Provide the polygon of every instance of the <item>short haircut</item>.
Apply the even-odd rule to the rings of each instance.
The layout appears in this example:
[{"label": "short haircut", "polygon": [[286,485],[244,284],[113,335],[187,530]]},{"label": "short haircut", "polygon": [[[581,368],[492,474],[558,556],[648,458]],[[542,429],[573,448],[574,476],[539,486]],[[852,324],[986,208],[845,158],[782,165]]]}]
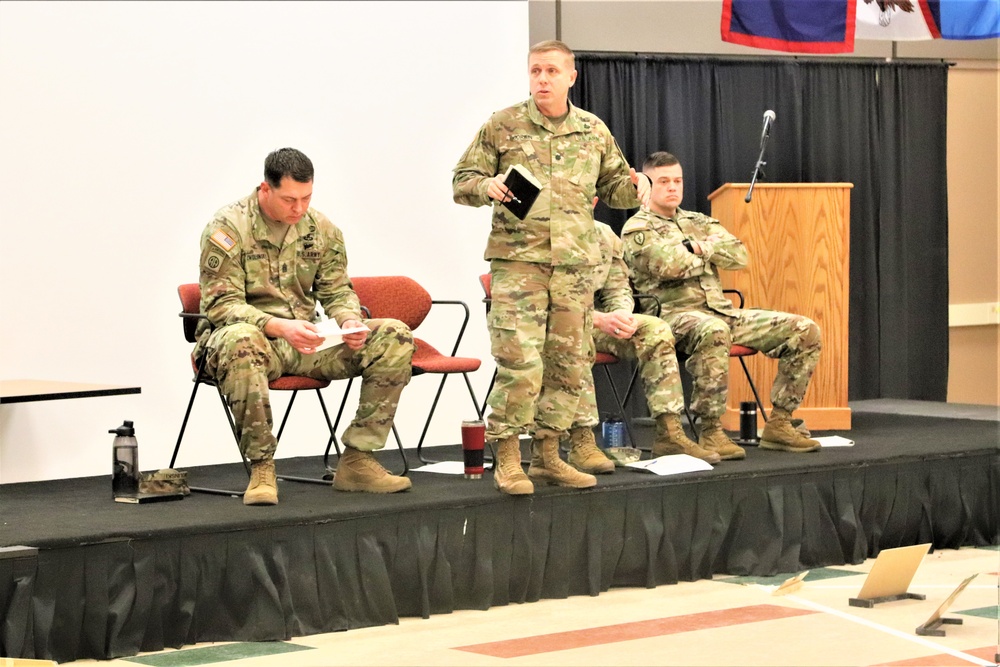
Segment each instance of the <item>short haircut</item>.
[{"label": "short haircut", "polygon": [[660,167],[677,165],[680,161],[671,153],[664,151],[657,151],[647,157],[643,165],[643,172]]},{"label": "short haircut", "polygon": [[560,40],[548,40],[537,43],[529,49],[529,61],[532,54],[554,51],[559,51],[566,55],[569,59],[571,67],[575,68],[575,54],[569,46]]},{"label": "short haircut", "polygon": [[313,181],[314,175],[314,168],[310,159],[303,153],[293,148],[282,148],[272,152],[266,157],[264,165],[264,176],[267,183],[274,188],[280,187],[281,181],[286,175],[298,183],[309,183]]}]

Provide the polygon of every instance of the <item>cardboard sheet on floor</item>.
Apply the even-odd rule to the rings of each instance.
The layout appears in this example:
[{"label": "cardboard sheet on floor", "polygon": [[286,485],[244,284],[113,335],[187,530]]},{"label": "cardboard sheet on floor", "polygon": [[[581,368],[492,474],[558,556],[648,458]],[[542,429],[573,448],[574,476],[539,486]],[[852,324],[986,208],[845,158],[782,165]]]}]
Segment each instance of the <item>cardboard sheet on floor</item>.
[{"label": "cardboard sheet on floor", "polygon": [[877,557],[857,597],[849,599],[849,605],[870,608],[879,603],[903,599],[926,599],[925,595],[909,593],[907,590],[917,569],[930,548],[930,543],[882,550]]}]

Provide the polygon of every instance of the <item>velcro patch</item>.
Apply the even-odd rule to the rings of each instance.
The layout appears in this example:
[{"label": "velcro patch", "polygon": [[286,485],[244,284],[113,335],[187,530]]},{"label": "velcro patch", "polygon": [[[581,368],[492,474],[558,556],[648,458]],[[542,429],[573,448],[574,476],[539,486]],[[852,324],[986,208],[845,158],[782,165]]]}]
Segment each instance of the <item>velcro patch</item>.
[{"label": "velcro patch", "polygon": [[236,244],[235,240],[231,237],[223,230],[220,229],[211,234],[210,241],[227,253],[234,248]]},{"label": "velcro patch", "polygon": [[210,251],[207,255],[204,262],[204,268],[211,273],[217,273],[220,267],[221,267],[226,256],[214,251]]},{"label": "velcro patch", "polygon": [[635,243],[640,246],[644,244],[644,240],[645,240],[643,232],[637,232],[633,237]]}]

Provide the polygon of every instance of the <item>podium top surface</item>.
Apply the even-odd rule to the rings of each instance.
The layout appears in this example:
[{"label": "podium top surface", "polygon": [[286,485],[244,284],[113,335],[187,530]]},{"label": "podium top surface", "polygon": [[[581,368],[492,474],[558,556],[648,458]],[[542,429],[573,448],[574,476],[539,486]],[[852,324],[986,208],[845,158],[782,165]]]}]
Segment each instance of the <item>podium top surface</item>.
[{"label": "podium top surface", "polygon": [[[820,183],[816,182],[782,183],[764,183],[758,182],[754,185],[755,190],[770,189],[791,189],[840,188],[853,189],[853,183],[839,182]],[[728,190],[732,189],[745,190],[750,187],[750,183],[725,183],[710,194],[707,198],[711,200]]]}]

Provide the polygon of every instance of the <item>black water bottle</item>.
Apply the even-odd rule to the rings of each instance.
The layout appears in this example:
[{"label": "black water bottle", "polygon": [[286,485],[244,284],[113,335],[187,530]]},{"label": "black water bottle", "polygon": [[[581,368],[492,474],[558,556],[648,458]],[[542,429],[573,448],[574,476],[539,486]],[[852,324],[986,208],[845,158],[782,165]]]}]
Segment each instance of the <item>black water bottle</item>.
[{"label": "black water bottle", "polygon": [[756,445],[758,440],[757,429],[757,406],[755,402],[751,401],[744,401],[740,403],[740,444],[745,444]]},{"label": "black water bottle", "polygon": [[108,432],[114,434],[112,462],[112,488],[114,496],[137,494],[139,490],[140,473],[138,463],[138,449],[133,422],[126,420],[122,425]]}]

